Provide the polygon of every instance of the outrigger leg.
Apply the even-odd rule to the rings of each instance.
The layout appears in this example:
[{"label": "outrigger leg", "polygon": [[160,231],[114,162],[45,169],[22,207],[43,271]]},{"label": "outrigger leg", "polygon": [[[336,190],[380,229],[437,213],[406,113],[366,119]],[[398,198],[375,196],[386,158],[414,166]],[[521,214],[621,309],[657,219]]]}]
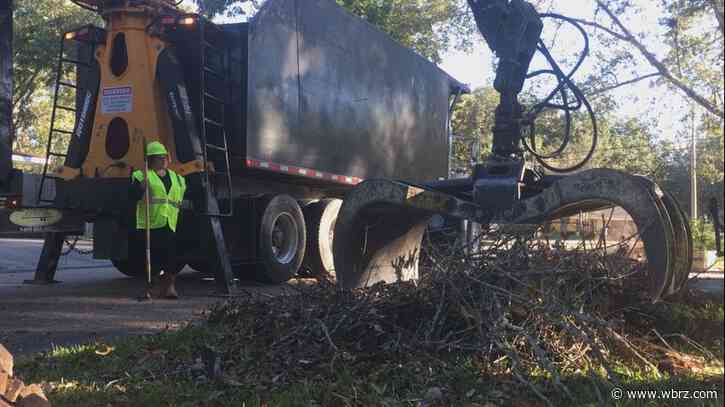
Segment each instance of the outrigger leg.
[{"label": "outrigger leg", "polygon": [[53,232],[48,232],[44,234],[44,245],[37,265],[35,274],[33,279],[24,281],[25,284],[40,285],[47,285],[59,282],[54,279],[61,254],[65,236],[63,233]]}]

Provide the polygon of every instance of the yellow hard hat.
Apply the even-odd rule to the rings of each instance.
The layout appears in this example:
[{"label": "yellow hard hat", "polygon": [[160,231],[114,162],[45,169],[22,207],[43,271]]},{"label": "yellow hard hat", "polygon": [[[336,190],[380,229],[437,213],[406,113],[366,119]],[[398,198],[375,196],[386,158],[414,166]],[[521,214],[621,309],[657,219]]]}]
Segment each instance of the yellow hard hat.
[{"label": "yellow hard hat", "polygon": [[146,151],[146,155],[149,156],[168,155],[168,153],[164,145],[161,143],[157,141],[153,141],[147,145]]}]

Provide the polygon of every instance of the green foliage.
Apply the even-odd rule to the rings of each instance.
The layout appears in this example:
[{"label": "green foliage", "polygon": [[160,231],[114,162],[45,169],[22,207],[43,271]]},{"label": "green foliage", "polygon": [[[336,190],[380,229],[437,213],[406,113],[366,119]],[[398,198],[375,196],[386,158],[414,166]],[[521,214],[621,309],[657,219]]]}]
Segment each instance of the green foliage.
[{"label": "green foliage", "polygon": [[494,112],[499,100],[499,94],[492,88],[481,88],[468,95],[463,95],[458,103],[451,119],[452,130],[454,135],[453,146],[453,159],[451,165],[454,174],[470,174],[471,143],[480,143],[480,153],[478,160],[482,160],[490,153],[492,141],[492,129],[494,125]]},{"label": "green foliage", "polygon": [[[683,130],[677,135],[680,143],[675,149],[686,148],[693,131],[701,146],[698,150],[698,175],[707,190],[723,190],[723,110],[725,77],[723,71],[723,58],[724,54],[722,0],[663,0],[655,5],[648,1],[616,0],[597,0],[598,5],[590,20],[585,22],[593,40],[594,70],[585,87],[600,90],[620,86],[624,78],[649,79],[652,87],[666,87],[669,96],[675,100],[685,101],[692,107],[684,110],[673,110],[668,113],[681,120]],[[660,149],[661,156],[660,167],[662,178],[668,180],[672,174],[685,172],[690,165],[685,166],[678,151]],[[655,12],[659,25],[642,26],[635,23],[652,17]],[[692,108],[696,111],[693,125]],[[677,188],[685,189],[687,182]],[[605,6],[614,14],[608,15]]]},{"label": "green foliage", "polygon": [[[598,149],[588,166],[594,168],[604,167],[618,169],[628,172],[659,178],[662,166],[660,150],[650,124],[634,118],[622,121],[616,114],[614,106],[604,103],[597,103],[594,108],[597,113],[599,136]],[[467,172],[470,154],[470,144],[477,139],[481,145],[481,160],[490,153],[495,109],[498,103],[498,93],[492,88],[482,88],[462,97],[452,117],[452,127],[455,135],[453,149],[453,168],[459,173]],[[591,123],[586,115],[578,113],[573,115],[572,143],[560,159],[546,160],[558,166],[568,166],[581,159],[588,150],[593,132]],[[563,115],[549,111],[539,116],[536,122],[536,151],[546,154],[557,148],[565,131]],[[531,103],[532,99],[530,95],[525,98]]]},{"label": "green foliage", "polygon": [[691,227],[693,238],[693,243],[696,249],[705,250],[716,250],[716,237],[714,227],[712,223],[701,219],[696,220],[691,220]]},{"label": "green foliage", "polygon": [[199,8],[201,14],[211,17],[218,15],[225,15],[230,16],[246,14],[248,9],[254,10],[258,9],[265,0],[193,0]]},{"label": "green foliage", "polygon": [[[436,62],[440,62],[442,52],[452,47],[467,49],[471,44],[473,39],[478,35],[465,0],[336,0],[338,4],[377,27],[405,46],[415,50],[422,55]],[[222,14],[231,15],[243,14],[245,5],[248,9],[254,10],[261,6],[265,0],[194,0],[203,13],[210,16]]]},{"label": "green foliage", "polygon": [[711,97],[711,101],[722,110],[723,106],[723,88],[724,84],[723,69],[723,61],[724,51],[722,26],[716,16],[717,11],[712,7],[714,0],[663,0],[664,15],[660,22],[665,31],[666,44],[670,46],[668,52],[663,61],[681,80],[701,94]]},{"label": "green foliage", "polygon": [[469,47],[473,35],[478,35],[469,12],[466,2],[461,0],[384,0],[335,0],[351,12],[383,30],[403,45],[415,50],[422,55],[436,62],[441,62],[441,53],[455,45],[461,48]]},{"label": "green foliage", "polygon": [[45,117],[49,115],[49,100],[52,96],[52,90],[55,79],[54,72],[57,65],[59,45],[62,35],[65,31],[91,23],[100,24],[99,17],[67,1],[45,0],[17,0],[15,4],[14,27],[14,73],[15,88],[13,102],[13,118],[16,131],[16,143],[15,150],[30,153],[37,153],[43,149],[38,147],[45,144],[40,134],[47,135],[49,122]]}]

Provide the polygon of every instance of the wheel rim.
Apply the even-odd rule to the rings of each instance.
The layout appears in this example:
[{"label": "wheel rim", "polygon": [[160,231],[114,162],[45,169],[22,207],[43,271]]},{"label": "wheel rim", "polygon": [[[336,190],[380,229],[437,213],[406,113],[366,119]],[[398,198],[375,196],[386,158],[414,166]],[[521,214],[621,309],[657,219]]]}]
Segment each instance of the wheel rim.
[{"label": "wheel rim", "polygon": [[289,264],[294,260],[299,244],[298,231],[297,226],[292,215],[286,212],[282,212],[276,217],[273,223],[270,239],[270,245],[273,255],[277,262],[284,264]]}]

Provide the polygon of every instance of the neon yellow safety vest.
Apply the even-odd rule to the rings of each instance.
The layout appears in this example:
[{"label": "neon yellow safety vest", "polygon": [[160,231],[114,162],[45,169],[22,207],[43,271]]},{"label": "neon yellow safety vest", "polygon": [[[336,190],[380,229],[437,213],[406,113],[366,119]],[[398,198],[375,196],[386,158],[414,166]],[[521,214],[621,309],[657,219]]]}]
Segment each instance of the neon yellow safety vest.
[{"label": "neon yellow safety vest", "polygon": [[[170,229],[175,232],[179,213],[186,188],[186,183],[184,177],[179,175],[172,171],[167,169],[171,180],[171,188],[167,195],[162,179],[152,170],[149,171],[149,188],[151,193],[150,200],[150,229],[159,229],[164,227],[168,224]],[[146,223],[145,199],[141,199],[137,205],[136,216],[136,225],[137,229],[146,229]],[[132,178],[144,184],[144,174],[142,170],[133,171]]]}]

